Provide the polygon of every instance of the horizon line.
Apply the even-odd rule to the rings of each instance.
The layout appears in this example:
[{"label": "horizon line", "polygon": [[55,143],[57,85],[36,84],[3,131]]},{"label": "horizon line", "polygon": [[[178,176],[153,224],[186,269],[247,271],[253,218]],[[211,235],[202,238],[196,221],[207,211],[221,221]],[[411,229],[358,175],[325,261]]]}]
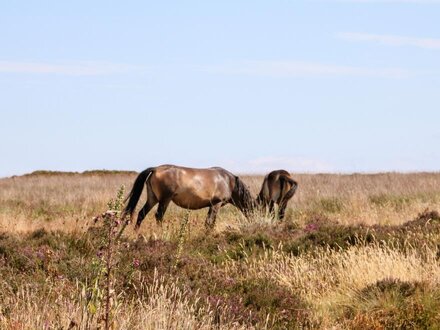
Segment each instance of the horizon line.
[{"label": "horizon line", "polygon": [[[0,180],[21,177],[44,175],[50,176],[61,175],[100,175],[137,174],[141,172],[134,170],[110,169],[93,169],[81,171],[48,170],[40,170],[42,169],[20,174],[15,174],[7,176],[0,176]],[[286,170],[290,173],[293,173],[301,175],[366,175],[389,174],[440,174],[440,169],[438,170],[388,170],[366,171],[298,171]],[[235,174],[243,176],[263,176],[268,173],[254,172],[246,172],[236,171]]]}]

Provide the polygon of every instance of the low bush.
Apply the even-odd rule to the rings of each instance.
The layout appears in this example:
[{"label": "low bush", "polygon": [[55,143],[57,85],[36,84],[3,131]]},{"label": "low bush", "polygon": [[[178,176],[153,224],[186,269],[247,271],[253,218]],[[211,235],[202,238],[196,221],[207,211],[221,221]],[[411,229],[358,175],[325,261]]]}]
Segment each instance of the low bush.
[{"label": "low bush", "polygon": [[344,323],[351,329],[378,328],[421,329],[436,329],[440,323],[440,292],[438,288],[434,289],[426,283],[416,282],[404,282],[394,279],[384,279],[361,290],[350,307],[348,307],[344,316]]}]

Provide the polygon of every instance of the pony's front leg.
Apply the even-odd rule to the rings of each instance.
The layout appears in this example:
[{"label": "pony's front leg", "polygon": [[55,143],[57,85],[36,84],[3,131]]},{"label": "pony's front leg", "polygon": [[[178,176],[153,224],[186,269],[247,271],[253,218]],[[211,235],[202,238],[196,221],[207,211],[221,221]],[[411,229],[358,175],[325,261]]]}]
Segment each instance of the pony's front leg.
[{"label": "pony's front leg", "polygon": [[215,224],[216,217],[219,210],[223,204],[222,202],[215,204],[210,207],[208,213],[205,223],[205,227],[208,229],[210,229],[214,228]]},{"label": "pony's front leg", "polygon": [[170,198],[169,200],[161,201],[160,200],[159,205],[156,213],[155,216],[157,224],[162,224],[163,218],[164,215],[171,201]]}]

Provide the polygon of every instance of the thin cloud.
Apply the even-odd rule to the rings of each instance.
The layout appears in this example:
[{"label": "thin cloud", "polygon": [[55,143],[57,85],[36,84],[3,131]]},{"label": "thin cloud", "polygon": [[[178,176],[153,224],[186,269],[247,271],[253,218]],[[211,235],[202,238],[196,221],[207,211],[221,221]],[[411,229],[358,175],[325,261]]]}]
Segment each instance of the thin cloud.
[{"label": "thin cloud", "polygon": [[335,169],[329,164],[316,159],[307,158],[301,157],[263,157],[255,159],[249,161],[249,168],[251,168],[255,171],[265,173],[275,169],[285,169],[290,171],[299,172],[331,172]]},{"label": "thin cloud", "polygon": [[400,78],[410,76],[413,72],[400,68],[374,68],[350,66],[336,65],[313,62],[291,61],[246,61],[242,62],[203,67],[204,70],[211,73],[220,74],[243,75],[268,76],[277,77],[294,77],[317,76],[351,76],[372,77],[395,78]]},{"label": "thin cloud", "polygon": [[137,70],[141,68],[131,65],[118,63],[102,62],[86,62],[64,63],[54,63],[32,62],[2,61],[0,61],[0,73],[36,74],[50,74],[76,76],[90,76],[125,73]]},{"label": "thin cloud", "polygon": [[373,42],[385,45],[392,46],[408,46],[427,49],[440,49],[440,39],[430,38],[420,38],[404,36],[374,34],[362,33],[345,32],[337,34],[337,37],[344,40],[359,42]]},{"label": "thin cloud", "polygon": [[398,3],[419,4],[440,4],[440,0],[322,0],[320,1],[327,2],[338,2],[357,3]]}]

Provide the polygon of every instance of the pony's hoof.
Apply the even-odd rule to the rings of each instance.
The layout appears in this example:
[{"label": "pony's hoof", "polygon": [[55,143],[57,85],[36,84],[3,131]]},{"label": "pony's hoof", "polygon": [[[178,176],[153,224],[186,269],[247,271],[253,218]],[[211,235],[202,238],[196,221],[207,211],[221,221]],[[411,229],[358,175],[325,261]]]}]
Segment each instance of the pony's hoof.
[{"label": "pony's hoof", "polygon": [[212,232],[213,232],[214,228],[214,227],[215,226],[211,225],[206,224],[205,227],[206,234],[207,232],[208,234]]}]

